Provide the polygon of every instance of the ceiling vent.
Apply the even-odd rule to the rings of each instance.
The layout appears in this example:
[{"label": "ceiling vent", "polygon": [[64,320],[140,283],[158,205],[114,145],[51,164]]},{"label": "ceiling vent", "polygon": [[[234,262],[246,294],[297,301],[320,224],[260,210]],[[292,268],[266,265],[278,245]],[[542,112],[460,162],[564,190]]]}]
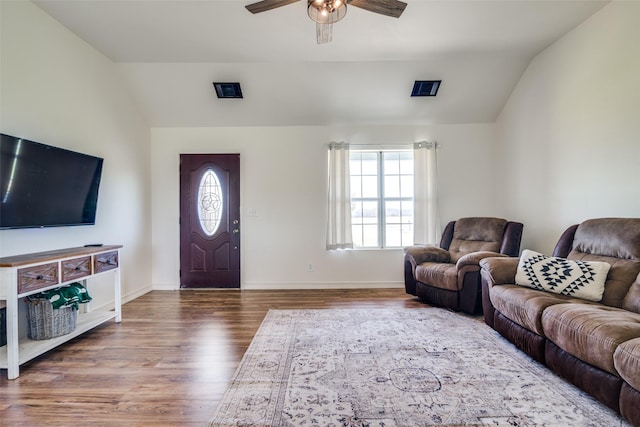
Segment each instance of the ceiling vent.
[{"label": "ceiling vent", "polygon": [[216,92],[218,98],[243,98],[243,97],[240,85],[238,82],[230,83],[213,82]]},{"label": "ceiling vent", "polygon": [[430,81],[415,81],[411,95],[412,97],[429,96],[436,96],[438,90],[442,80],[432,80]]}]

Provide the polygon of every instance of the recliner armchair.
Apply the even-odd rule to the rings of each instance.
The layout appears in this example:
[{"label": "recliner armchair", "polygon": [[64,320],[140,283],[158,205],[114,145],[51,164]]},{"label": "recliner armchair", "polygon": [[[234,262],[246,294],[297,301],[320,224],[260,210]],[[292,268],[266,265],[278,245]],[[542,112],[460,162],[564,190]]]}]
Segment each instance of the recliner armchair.
[{"label": "recliner armchair", "polygon": [[449,222],[443,232],[439,247],[431,246],[412,246],[404,249],[404,275],[406,292],[432,304],[471,314],[482,314],[482,307],[480,272],[479,261],[487,257],[505,256],[514,257],[519,255],[523,224],[500,218],[486,217],[468,217]]}]

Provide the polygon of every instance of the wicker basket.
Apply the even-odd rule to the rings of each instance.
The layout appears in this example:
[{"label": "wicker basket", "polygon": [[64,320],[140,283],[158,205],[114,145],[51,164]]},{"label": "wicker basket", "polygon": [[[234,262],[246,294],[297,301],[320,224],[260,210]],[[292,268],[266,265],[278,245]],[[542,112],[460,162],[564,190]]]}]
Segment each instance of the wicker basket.
[{"label": "wicker basket", "polygon": [[77,316],[77,309],[71,306],[65,306],[54,310],[49,300],[41,299],[43,300],[27,300],[28,314],[28,338],[35,340],[43,340],[53,338],[73,332],[76,328]]}]

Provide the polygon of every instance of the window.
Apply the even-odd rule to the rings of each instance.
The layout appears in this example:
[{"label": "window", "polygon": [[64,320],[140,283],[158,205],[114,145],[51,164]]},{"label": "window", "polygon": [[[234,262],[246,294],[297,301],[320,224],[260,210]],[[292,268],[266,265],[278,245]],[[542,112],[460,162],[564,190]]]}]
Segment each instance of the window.
[{"label": "window", "polygon": [[201,227],[207,236],[213,236],[221,223],[222,201],[223,201],[221,187],[218,177],[212,169],[207,169],[201,178],[198,189],[198,196],[197,201],[198,205],[197,210]]},{"label": "window", "polygon": [[371,248],[397,248],[413,244],[413,230],[414,218],[413,199],[414,185],[413,174],[414,166],[412,150],[358,150],[352,148],[350,154],[350,174],[352,231],[354,247]]}]

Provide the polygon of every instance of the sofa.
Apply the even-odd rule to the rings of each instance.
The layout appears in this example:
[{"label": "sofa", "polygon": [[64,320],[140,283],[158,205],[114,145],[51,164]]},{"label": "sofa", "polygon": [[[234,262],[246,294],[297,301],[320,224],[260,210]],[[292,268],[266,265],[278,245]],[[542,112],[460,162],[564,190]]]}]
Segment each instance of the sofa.
[{"label": "sofa", "polygon": [[[640,426],[640,218],[601,218],[588,220],[568,228],[561,236],[551,257],[533,253],[522,254],[520,258],[486,258],[480,261],[484,318],[486,323],[531,357],[619,413],[635,426]],[[586,300],[584,296],[577,297],[572,290],[559,294],[555,285],[565,286],[573,272],[562,268],[555,269],[549,265],[578,265],[584,268],[580,281],[586,277],[591,281],[583,286],[587,290],[599,277],[603,280],[599,301],[597,292]],[[531,287],[529,273],[547,275]],[[606,263],[607,273],[592,273]],[[545,268],[533,268],[538,263]]]},{"label": "sofa", "polygon": [[478,314],[482,312],[479,262],[482,258],[496,256],[518,256],[523,224],[493,217],[468,217],[449,222],[443,231],[439,247],[418,245],[404,248],[404,275],[406,292],[416,296],[428,303],[471,314]]}]

